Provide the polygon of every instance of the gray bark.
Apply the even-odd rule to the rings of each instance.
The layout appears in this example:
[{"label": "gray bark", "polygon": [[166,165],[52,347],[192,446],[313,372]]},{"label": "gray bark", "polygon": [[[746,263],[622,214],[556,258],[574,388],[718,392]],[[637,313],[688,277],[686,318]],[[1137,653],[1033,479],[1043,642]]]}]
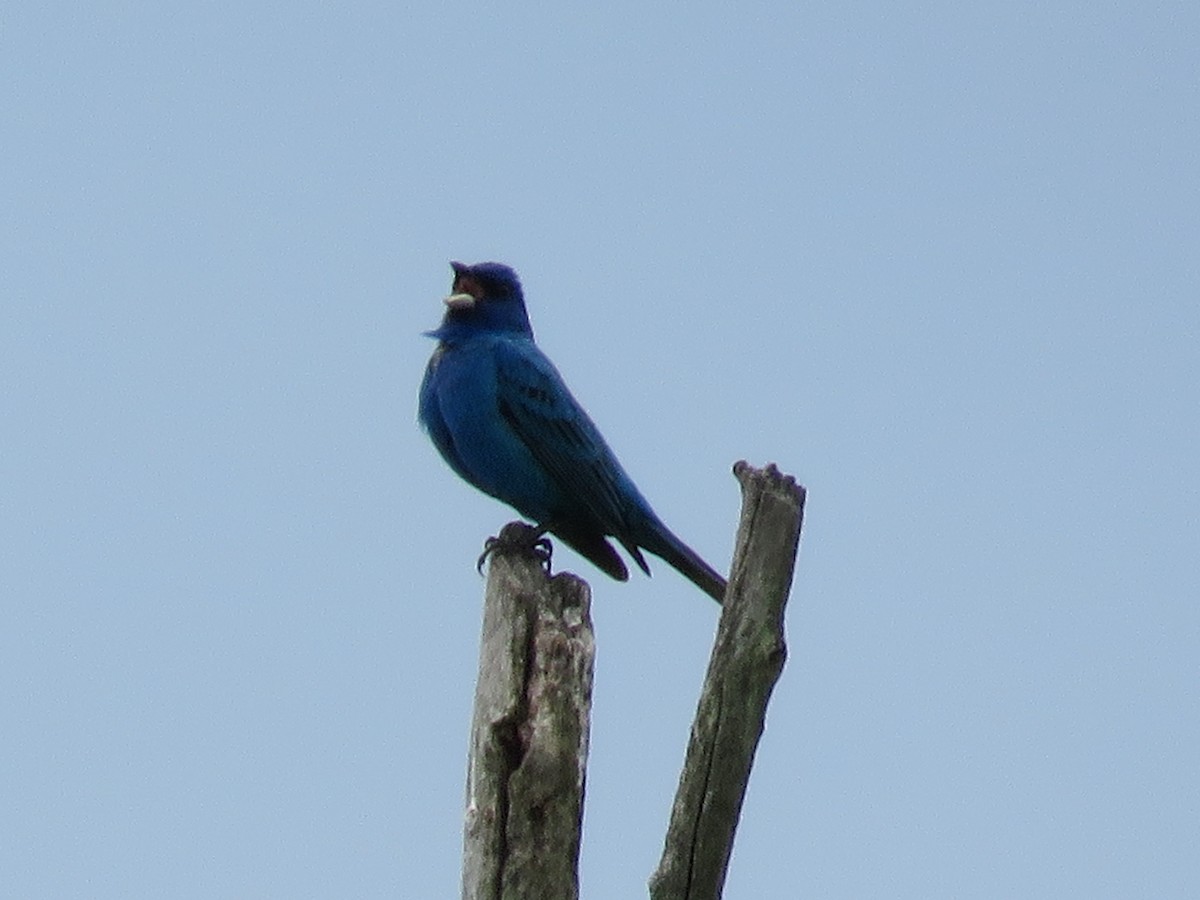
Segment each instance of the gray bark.
[{"label": "gray bark", "polygon": [[652,900],[718,900],[721,895],[735,833],[770,695],[785,663],[784,612],[793,577],[805,502],[805,489],[770,465],[760,471],[741,461],[733,468],[743,491],[743,507],[728,590],[690,738],[660,864],[648,883]]},{"label": "gray bark", "polygon": [[[569,574],[547,577],[536,555],[504,546],[490,554],[468,767],[462,896],[466,900],[516,900],[520,898],[577,898],[580,836],[590,721],[594,643],[590,612],[590,590],[585,582]],[[505,527],[502,537],[519,535],[529,527],[516,522]]]}]

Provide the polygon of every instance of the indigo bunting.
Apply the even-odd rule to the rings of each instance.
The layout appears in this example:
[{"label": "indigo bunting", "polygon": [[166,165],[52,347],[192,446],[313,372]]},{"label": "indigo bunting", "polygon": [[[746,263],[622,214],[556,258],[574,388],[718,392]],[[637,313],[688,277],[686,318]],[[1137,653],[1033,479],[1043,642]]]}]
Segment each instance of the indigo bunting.
[{"label": "indigo bunting", "polygon": [[617,581],[628,579],[628,569],[607,537],[614,537],[648,576],[649,569],[641,550],[659,556],[720,603],[723,599],[727,582],[663,524],[626,473],[583,408],[572,395],[554,366],[535,344],[518,277],[511,268],[492,261],[471,266],[453,262],[454,280],[441,327],[426,334],[438,341],[423,378],[419,398],[419,420],[450,467],[472,486],[510,505],[537,525],[538,534],[552,533]]}]

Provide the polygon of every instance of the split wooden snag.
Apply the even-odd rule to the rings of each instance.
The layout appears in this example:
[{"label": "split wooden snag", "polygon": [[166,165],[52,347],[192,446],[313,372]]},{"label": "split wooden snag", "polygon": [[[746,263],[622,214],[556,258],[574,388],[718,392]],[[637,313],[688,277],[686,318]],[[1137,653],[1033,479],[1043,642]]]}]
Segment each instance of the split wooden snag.
[{"label": "split wooden snag", "polygon": [[[531,526],[510,522],[490,558],[468,768],[462,895],[465,900],[573,900],[578,897],[578,861],[590,722],[594,645],[588,584],[570,574],[548,577],[538,553],[520,549],[520,536],[529,534]],[[730,580],[671,815],[663,855],[649,885],[651,900],[719,900],[738,822],[770,695],[785,663],[784,612],[791,587],[804,510],[805,489],[772,465],[758,470],[741,461],[733,467],[742,489],[743,502]]]}]

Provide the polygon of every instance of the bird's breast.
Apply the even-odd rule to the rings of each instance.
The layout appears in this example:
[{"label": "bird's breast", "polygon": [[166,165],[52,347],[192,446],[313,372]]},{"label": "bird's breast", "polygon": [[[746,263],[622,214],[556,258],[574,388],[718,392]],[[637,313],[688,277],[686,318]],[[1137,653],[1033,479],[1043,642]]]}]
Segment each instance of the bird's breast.
[{"label": "bird's breast", "polygon": [[436,371],[447,351],[447,346],[443,343],[439,342],[429,360],[427,366],[427,372],[431,375]]}]

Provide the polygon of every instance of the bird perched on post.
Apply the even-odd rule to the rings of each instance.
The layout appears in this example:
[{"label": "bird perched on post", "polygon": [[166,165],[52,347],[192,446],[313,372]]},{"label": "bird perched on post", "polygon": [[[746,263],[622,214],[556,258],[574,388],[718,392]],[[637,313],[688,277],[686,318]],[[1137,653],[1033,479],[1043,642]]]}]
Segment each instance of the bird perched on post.
[{"label": "bird perched on post", "polygon": [[453,262],[454,281],[440,328],[425,334],[439,341],[422,379],[418,418],[452,470],[478,489],[506,503],[536,524],[539,533],[551,532],[616,580],[626,581],[629,570],[607,538],[614,537],[646,574],[650,572],[641,550],[657,555],[721,603],[727,582],[661,522],[613,454],[589,416],[570,393],[555,367],[535,344],[518,277],[510,267],[492,261],[471,266]]}]

